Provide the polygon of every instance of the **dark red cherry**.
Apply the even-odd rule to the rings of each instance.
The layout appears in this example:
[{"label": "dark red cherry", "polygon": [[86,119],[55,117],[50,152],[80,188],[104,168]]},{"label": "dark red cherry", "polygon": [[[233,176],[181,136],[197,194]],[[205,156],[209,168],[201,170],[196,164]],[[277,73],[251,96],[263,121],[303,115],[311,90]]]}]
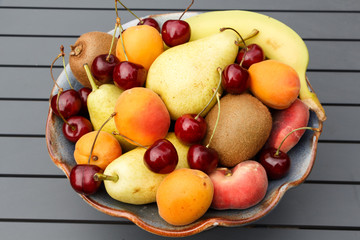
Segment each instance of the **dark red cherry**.
[{"label": "dark red cherry", "polygon": [[69,179],[70,179],[70,183],[73,189],[77,192],[81,194],[88,195],[94,194],[99,188],[101,184],[101,181],[98,181],[94,180],[94,175],[97,173],[103,173],[103,170],[99,167],[95,165],[80,164],[72,168]]},{"label": "dark red cherry", "polygon": [[115,66],[120,63],[120,61],[117,57],[112,54],[108,55],[109,54],[103,54],[96,57],[95,58],[91,66],[91,71],[93,75],[99,82],[104,83],[108,83],[112,81],[113,79],[113,71]]},{"label": "dark red cherry", "polygon": [[[260,46],[256,44],[251,44],[246,47],[248,47],[242,66],[247,69],[253,64],[264,60],[265,58],[264,52]],[[238,63],[240,63],[243,57],[245,52],[245,48],[244,48],[240,50],[237,56],[236,61]]]},{"label": "dark red cherry", "polygon": [[188,151],[187,158],[190,168],[200,170],[208,174],[215,170],[218,164],[219,160],[219,158],[217,152],[213,149],[207,147],[200,144],[195,144],[190,147]]},{"label": "dark red cherry", "polygon": [[67,119],[67,123],[64,122],[63,125],[62,130],[65,137],[65,138],[74,143],[85,134],[93,130],[92,124],[91,123],[87,118],[80,116],[73,116]]},{"label": "dark red cherry", "polygon": [[191,32],[190,25],[186,22],[182,20],[168,20],[163,24],[161,32],[163,40],[167,46],[171,47],[179,45],[188,42],[190,39]]},{"label": "dark red cherry", "polygon": [[244,68],[237,64],[231,64],[226,67],[225,68],[222,73],[222,86],[228,93],[235,94],[239,94],[245,91],[248,87],[248,83],[249,75],[248,71]]},{"label": "dark red cherry", "polygon": [[267,173],[268,178],[273,180],[275,179],[279,179],[285,176],[288,172],[290,168],[290,160],[289,155],[285,153],[281,151],[280,150],[278,156],[276,153],[277,149],[273,148],[270,148],[262,150],[259,156],[259,161],[265,169]]},{"label": "dark red cherry", "polygon": [[[80,96],[78,92],[72,89],[71,89],[64,91],[60,94],[57,106],[57,94],[52,97],[51,100],[51,107],[54,113],[55,114],[59,116],[59,112],[60,110],[61,115],[66,119],[70,117],[78,114],[81,109],[81,101]],[[58,112],[58,108],[59,106],[59,111]]]},{"label": "dark red cherry", "polygon": [[78,91],[80,96],[81,102],[81,112],[82,114],[87,116],[88,115],[87,100],[88,96],[92,91],[92,89],[85,87],[82,88],[78,90],[80,91]]},{"label": "dark red cherry", "polygon": [[160,27],[157,21],[153,18],[149,17],[150,18],[141,19],[141,21],[136,25],[147,25],[153,27],[159,31],[160,33]]},{"label": "dark red cherry", "polygon": [[174,131],[176,136],[181,142],[185,144],[190,145],[201,142],[205,136],[207,129],[207,125],[203,117],[200,116],[196,118],[197,114],[185,114],[178,118],[175,123]]},{"label": "dark red cherry", "polygon": [[147,167],[152,171],[156,173],[165,174],[172,172],[176,167],[178,163],[178,155],[176,150],[173,144],[169,141],[165,139],[161,139],[154,142],[146,151],[144,155],[144,162]]},{"label": "dark red cherry", "polygon": [[120,88],[120,89],[125,90],[135,87],[142,87],[144,84],[146,80],[147,74],[147,70],[141,65],[133,63],[126,61],[122,62],[121,62],[115,66],[113,73],[113,80],[115,85]]}]

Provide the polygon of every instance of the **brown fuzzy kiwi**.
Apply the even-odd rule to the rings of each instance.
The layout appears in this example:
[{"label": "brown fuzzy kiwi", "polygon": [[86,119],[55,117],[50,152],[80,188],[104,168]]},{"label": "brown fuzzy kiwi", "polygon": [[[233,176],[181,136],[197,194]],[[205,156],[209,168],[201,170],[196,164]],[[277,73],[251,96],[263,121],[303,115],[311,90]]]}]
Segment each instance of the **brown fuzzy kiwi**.
[{"label": "brown fuzzy kiwi", "polygon": [[[253,158],[265,143],[269,136],[272,126],[272,118],[268,108],[256,98],[247,92],[239,95],[235,95],[229,94],[220,99],[220,118],[212,140],[209,147],[217,151],[219,155],[219,164],[226,167],[232,167],[241,162]],[[215,105],[208,114],[205,119],[208,125],[208,131],[203,143],[206,145],[208,143],[214,128],[218,113],[218,105]]]},{"label": "brown fuzzy kiwi", "polygon": [[[69,58],[69,64],[72,72],[77,80],[85,87],[91,88],[91,86],[85,71],[84,68],[84,64],[87,63],[91,67],[93,60],[99,55],[104,54],[108,54],[111,46],[112,39],[112,35],[104,32],[89,32],[80,36],[75,43],[75,44],[70,46],[71,50]],[[115,57],[116,51],[117,38],[115,37],[113,46],[114,46],[111,52]],[[95,80],[96,84],[101,85],[101,83]]]}]

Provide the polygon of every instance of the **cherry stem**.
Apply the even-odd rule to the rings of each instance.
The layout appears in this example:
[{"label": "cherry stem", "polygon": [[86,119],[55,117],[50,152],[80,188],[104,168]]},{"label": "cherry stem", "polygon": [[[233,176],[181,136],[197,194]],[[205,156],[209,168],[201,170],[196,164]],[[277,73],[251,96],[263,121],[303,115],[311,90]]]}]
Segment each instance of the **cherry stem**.
[{"label": "cherry stem", "polygon": [[116,21],[114,31],[112,39],[111,44],[108,55],[106,59],[107,62],[109,62],[111,53],[112,51],[115,39],[115,37],[117,29],[120,25],[120,18],[118,17],[117,16]]},{"label": "cherry stem", "polygon": [[[242,68],[242,64],[244,60],[248,50],[248,48],[246,44],[244,39],[243,39],[241,35],[236,29],[229,27],[224,27],[226,28],[221,28],[220,31],[222,32],[226,30],[231,30],[235,32],[240,38],[242,42],[244,45],[245,51],[241,61],[239,64]],[[236,45],[238,44],[236,43],[235,43]]]},{"label": "cherry stem", "polygon": [[[125,57],[126,61],[128,61],[128,59],[125,49],[123,38],[121,29],[119,30],[120,38],[121,42]],[[119,25],[121,28],[120,18],[118,18],[119,20]]]},{"label": "cherry stem", "polygon": [[93,151],[95,146],[96,141],[102,129],[116,114],[115,112],[113,113],[112,113],[108,119],[104,122],[98,130],[94,140],[91,148],[90,153],[88,160],[88,164],[90,164],[90,159],[91,161]]},{"label": "cherry stem", "polygon": [[194,0],[192,0],[191,4],[188,6],[179,18],[179,21],[183,16],[190,8],[193,4],[194,2]]},{"label": "cherry stem", "polygon": [[278,156],[280,152],[280,149],[282,145],[289,135],[290,135],[294,132],[300,130],[310,130],[318,132],[322,131],[321,130],[317,128],[309,127],[302,127],[295,129],[288,133],[281,142],[275,154],[275,156]]},{"label": "cherry stem", "polygon": [[[253,29],[249,34],[244,37],[243,36],[244,41],[246,41],[256,36],[260,31],[256,29]],[[237,42],[236,41],[236,45],[240,47],[243,47],[244,46],[243,43]]]},{"label": "cherry stem", "polygon": [[54,80],[53,71],[53,67],[55,63],[62,55],[61,53],[59,54],[58,54],[56,58],[55,58],[51,64],[50,70],[50,74],[52,79],[54,83],[57,87],[58,89],[62,89],[57,83],[55,79]]},{"label": "cherry stem", "polygon": [[71,89],[73,89],[72,84],[71,86],[70,80],[67,73],[65,59],[64,47],[62,44],[60,48],[62,58],[63,66],[66,77],[69,85]]},{"label": "cherry stem", "polygon": [[[210,144],[215,133],[216,129],[217,128],[220,116],[220,93],[219,95],[217,91],[215,92],[218,106],[218,113],[216,121],[214,127],[212,134],[207,145],[205,146],[208,148],[209,148]],[[219,81],[221,84],[222,76],[222,70],[219,66],[218,69],[217,69],[219,73],[220,79],[220,81]]]},{"label": "cherry stem", "polygon": [[[203,113],[213,100],[214,98],[217,94],[220,88],[221,84],[221,77],[220,80],[216,89],[214,92],[214,93],[209,101],[203,109],[198,113],[194,119],[197,120],[195,119],[199,118],[199,116]],[[217,71],[219,71],[219,69],[220,69],[221,72],[221,68],[220,68],[218,68]]]},{"label": "cherry stem", "polygon": [[119,176],[117,175],[112,176],[103,174],[101,173],[95,173],[93,177],[95,181],[99,181],[108,180],[115,182],[117,182],[119,178]]},{"label": "cherry stem", "polygon": [[120,133],[113,131],[112,133],[113,135],[117,135],[122,137],[132,142],[136,145],[145,149],[147,149],[149,148],[139,143],[134,140],[131,139]]},{"label": "cherry stem", "polygon": [[86,63],[83,65],[88,78],[91,85],[92,89],[93,92],[97,90],[98,88],[92,75],[89,67],[87,63]]},{"label": "cherry stem", "polygon": [[142,19],[141,19],[136,15],[128,8],[119,0],[116,0],[128,11],[136,18],[141,22],[143,22]]}]

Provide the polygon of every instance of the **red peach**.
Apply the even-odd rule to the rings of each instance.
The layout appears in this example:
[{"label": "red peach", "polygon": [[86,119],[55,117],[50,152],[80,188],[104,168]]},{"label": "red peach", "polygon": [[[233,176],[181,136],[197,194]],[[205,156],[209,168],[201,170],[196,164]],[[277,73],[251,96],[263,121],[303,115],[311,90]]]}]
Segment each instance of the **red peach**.
[{"label": "red peach", "polygon": [[122,93],[117,100],[115,107],[116,114],[114,118],[116,127],[120,134],[134,141],[133,144],[140,144],[144,146],[148,146],[152,144],[157,140],[164,138],[167,135],[170,124],[170,115],[164,103],[156,93],[149,89],[141,87],[136,87],[127,90]]},{"label": "red peach", "polygon": [[229,209],[245,209],[253,206],[260,202],[265,197],[268,186],[268,179],[264,167],[258,162],[252,160],[248,160],[238,163],[232,170],[225,168],[219,168],[211,173],[209,176],[213,183],[214,187],[214,194],[211,207],[218,210]]},{"label": "red peach", "polygon": [[[274,111],[273,116],[273,124],[271,132],[269,137],[264,147],[265,148],[273,147],[274,148],[278,148],[280,144],[288,133],[295,129],[302,127],[306,127],[308,123],[309,119],[309,107],[305,104],[299,99],[296,99],[292,105],[288,108],[284,110],[278,110]],[[282,151],[286,153],[298,143],[303,134],[304,134],[305,130],[300,130],[294,132],[285,140],[280,149]]]}]

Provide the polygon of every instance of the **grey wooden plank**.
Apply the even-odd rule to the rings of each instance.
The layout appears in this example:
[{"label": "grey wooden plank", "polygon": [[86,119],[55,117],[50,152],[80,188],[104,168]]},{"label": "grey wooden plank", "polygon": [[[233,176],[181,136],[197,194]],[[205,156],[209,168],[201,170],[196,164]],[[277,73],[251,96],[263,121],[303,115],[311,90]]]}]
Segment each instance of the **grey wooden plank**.
[{"label": "grey wooden plank", "polygon": [[[323,10],[332,11],[355,11],[360,9],[359,2],[356,0],[332,0],[331,2],[324,0],[313,1],[309,0],[298,1],[294,0],[271,0],[273,1],[261,0],[245,1],[240,3],[236,0],[228,0],[219,2],[215,0],[196,0],[192,8],[193,9],[231,9],[236,8],[247,9],[292,10],[316,10],[325,11]],[[111,3],[104,4],[102,1],[90,0],[80,0],[76,1],[66,0],[61,1],[51,0],[52,1],[44,0],[32,0],[31,2],[24,0],[13,1],[11,0],[4,0],[0,2],[0,7],[28,7],[51,8],[112,8]],[[154,0],[150,1],[136,0],[122,2],[130,8],[167,9],[183,9],[189,4],[185,1],[176,1],[174,0],[170,1]]]},{"label": "grey wooden plank", "polygon": [[[66,38],[26,37],[0,37],[0,65],[44,65],[49,66],[53,60],[58,54],[60,45],[64,45],[67,55],[70,51],[70,45],[74,44],[77,38]],[[310,58],[308,69],[335,70],[352,70],[356,71],[360,70],[360,62],[356,60],[358,56],[356,49],[360,49],[360,41],[306,41],[309,50]],[[61,60],[57,65],[62,65]],[[28,44],[24,44],[25,41]],[[15,49],[14,46],[18,46]],[[20,58],[17,56],[23,56]]]},{"label": "grey wooden plank", "polygon": [[360,102],[359,94],[358,94],[360,87],[360,72],[308,72],[307,75],[311,84],[319,98],[321,102],[327,103],[354,104],[359,104]]},{"label": "grey wooden plank", "polygon": [[[115,12],[105,10],[91,11],[59,10],[39,9],[0,9],[0,35],[12,35],[16,34],[39,35],[65,35],[76,36],[83,32],[94,31],[108,31],[114,27],[115,19]],[[348,31],[347,26],[360,21],[360,15],[356,13],[333,13],[327,12],[319,13],[310,12],[306,13],[300,12],[261,12],[261,13],[279,20],[293,28],[298,34],[304,38],[355,39],[360,39],[360,30]],[[170,11],[146,11],[143,10],[135,12],[139,17],[151,14],[162,14]],[[132,15],[125,11],[121,11],[120,14],[123,23],[127,22],[134,19]],[[24,28],[19,32],[18,26],[22,24],[25,20],[28,27]],[[353,28],[359,28],[355,24]],[[47,19],[51,19],[51,21],[44,21]]]},{"label": "grey wooden plank", "polygon": [[360,219],[359,196],[360,198],[360,185],[347,185],[325,184],[303,184],[288,191],[275,209],[268,215],[262,219],[257,223],[270,224],[282,224],[289,225],[296,224],[310,226],[308,225],[323,226],[346,226],[359,227]]},{"label": "grey wooden plank", "polygon": [[52,161],[47,150],[45,138],[35,138],[27,137],[29,138],[13,137],[0,137],[0,151],[2,155],[0,163],[0,174],[15,175],[57,175],[64,176],[63,172],[58,168],[56,166]]},{"label": "grey wooden plank", "polygon": [[359,149],[359,144],[329,143],[324,143],[322,142],[318,144],[318,149],[315,163],[311,172],[307,180],[314,181],[341,181],[345,182],[350,181],[359,182],[360,180],[359,172],[360,166],[360,161],[358,161]]},{"label": "grey wooden plank", "polygon": [[[0,121],[0,134],[45,134],[45,125],[49,106],[48,102],[38,101],[0,101],[0,111],[3,115]],[[324,130],[320,138],[322,140],[354,141],[360,141],[360,128],[358,128],[358,124],[360,121],[360,107],[354,106],[324,106],[328,117],[324,124]]]},{"label": "grey wooden plank", "polygon": [[[51,78],[50,72],[50,68],[32,68],[10,67],[0,68],[0,77],[2,84],[0,91],[0,98],[14,98],[37,99],[41,98],[44,99],[48,99],[54,84]],[[53,73],[55,81],[63,69],[60,68],[54,68]]]},{"label": "grey wooden plank", "polygon": [[[124,219],[112,217],[97,211],[82,200],[72,189],[69,184],[67,179],[30,178],[26,179],[16,178],[0,178],[0,190],[7,193],[2,196],[0,211],[2,219],[62,220],[83,221],[128,221]],[[262,219],[256,223],[261,224],[297,226],[301,225],[306,226],[312,225],[316,226],[357,227],[360,221],[360,211],[358,204],[360,189],[360,185],[310,184],[302,184],[302,185],[288,191],[275,209]]]},{"label": "grey wooden plank", "polygon": [[[60,240],[67,239],[88,240],[120,238],[123,240],[134,240],[145,239],[149,240],[170,239],[153,234],[140,229],[134,225],[102,224],[82,224],[60,223],[39,223],[35,222],[25,223],[2,222],[0,225],[0,230],[2,234],[2,240],[35,239],[45,239]],[[360,238],[360,232],[355,230],[321,230],[297,229],[275,228],[260,228],[238,227],[227,228],[223,227],[217,227],[195,235],[181,238],[185,240],[195,240],[206,239],[210,240],[225,239],[232,239],[241,237],[241,239],[264,239],[273,240],[284,239],[301,240],[306,239],[329,240],[341,239],[344,240],[352,240]]]}]

